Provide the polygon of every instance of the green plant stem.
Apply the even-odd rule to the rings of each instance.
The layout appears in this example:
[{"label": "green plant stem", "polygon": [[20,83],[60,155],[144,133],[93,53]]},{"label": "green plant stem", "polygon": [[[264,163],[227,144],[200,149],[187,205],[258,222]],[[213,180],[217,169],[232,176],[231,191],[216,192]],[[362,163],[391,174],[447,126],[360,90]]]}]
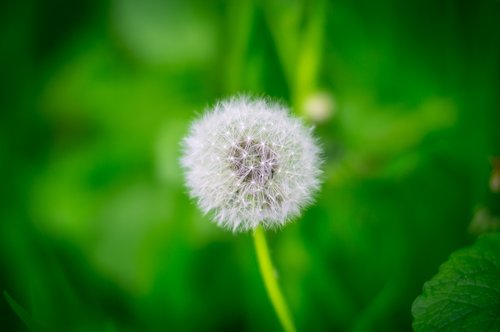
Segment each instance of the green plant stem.
[{"label": "green plant stem", "polygon": [[256,252],[261,274],[269,297],[281,324],[283,328],[286,332],[297,332],[294,325],[285,300],[279,287],[272,262],[270,258],[268,247],[263,229],[259,225],[254,231],[253,235]]}]

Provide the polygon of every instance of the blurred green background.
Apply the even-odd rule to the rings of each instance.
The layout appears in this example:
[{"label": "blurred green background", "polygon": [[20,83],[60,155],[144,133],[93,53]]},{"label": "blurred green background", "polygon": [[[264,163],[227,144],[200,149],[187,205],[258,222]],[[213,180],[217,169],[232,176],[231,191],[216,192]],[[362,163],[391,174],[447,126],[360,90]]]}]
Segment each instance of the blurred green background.
[{"label": "blurred green background", "polygon": [[[315,203],[299,220],[268,236],[282,287],[300,331],[411,331],[411,303],[451,252],[475,240],[466,230],[478,207],[492,205],[488,186],[491,156],[500,154],[500,3],[496,1],[415,1],[293,1],[198,1],[122,0],[96,1],[3,1],[0,7],[0,177],[0,249],[0,286],[27,312],[25,319],[50,331],[277,331],[281,330],[260,278],[250,234],[235,235],[218,228],[188,198],[179,164],[180,142],[192,120],[208,105],[239,92],[270,96],[287,102],[296,114],[315,126],[324,150],[324,183]],[[21,331],[27,328],[2,295],[0,302],[1,330]]]}]

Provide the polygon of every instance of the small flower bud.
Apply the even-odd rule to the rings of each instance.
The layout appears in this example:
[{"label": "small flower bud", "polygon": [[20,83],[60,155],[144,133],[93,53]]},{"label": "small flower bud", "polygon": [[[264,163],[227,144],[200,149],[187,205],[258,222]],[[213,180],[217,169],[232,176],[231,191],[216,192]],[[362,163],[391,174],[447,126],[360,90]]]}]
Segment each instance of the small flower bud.
[{"label": "small flower bud", "polygon": [[496,193],[500,193],[500,157],[493,157],[491,161],[492,165],[492,172],[490,180],[490,188],[492,192]]},{"label": "small flower bud", "polygon": [[317,92],[308,96],[304,101],[303,108],[306,115],[313,121],[318,123],[322,123],[327,121],[335,114],[336,108],[335,101],[333,97],[330,93],[326,92]]}]

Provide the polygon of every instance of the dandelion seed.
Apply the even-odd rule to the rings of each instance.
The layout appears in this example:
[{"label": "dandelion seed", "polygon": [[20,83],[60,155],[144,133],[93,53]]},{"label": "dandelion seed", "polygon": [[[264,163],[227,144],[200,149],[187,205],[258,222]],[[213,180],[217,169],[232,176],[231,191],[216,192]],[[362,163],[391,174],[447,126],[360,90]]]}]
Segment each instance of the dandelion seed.
[{"label": "dandelion seed", "polygon": [[301,121],[291,116],[286,108],[282,105],[265,100],[246,97],[235,97],[218,103],[213,109],[208,110],[204,116],[193,123],[189,134],[184,140],[184,153],[181,162],[185,172],[187,185],[193,198],[197,199],[200,207],[205,213],[213,212],[215,221],[220,226],[235,231],[246,231],[261,225],[266,228],[276,228],[282,226],[294,217],[298,216],[302,208],[311,203],[313,195],[319,187],[320,161],[320,152],[309,128],[305,127]]}]

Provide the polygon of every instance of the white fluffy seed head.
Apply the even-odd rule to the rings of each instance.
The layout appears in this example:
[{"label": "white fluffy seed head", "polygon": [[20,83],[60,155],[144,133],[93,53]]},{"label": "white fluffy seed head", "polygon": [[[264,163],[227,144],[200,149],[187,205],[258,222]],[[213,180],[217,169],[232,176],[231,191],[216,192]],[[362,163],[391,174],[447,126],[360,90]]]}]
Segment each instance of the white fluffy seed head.
[{"label": "white fluffy seed head", "polygon": [[218,225],[236,232],[249,230],[261,225],[267,228],[278,228],[294,217],[298,216],[302,208],[310,203],[319,186],[320,164],[320,151],[312,135],[312,129],[305,127],[301,121],[290,116],[287,108],[280,104],[266,100],[239,96],[218,103],[192,124],[189,135],[183,141],[184,153],[181,162],[185,171],[187,186],[192,197],[197,199],[200,207],[205,213],[213,212],[215,221]]}]

